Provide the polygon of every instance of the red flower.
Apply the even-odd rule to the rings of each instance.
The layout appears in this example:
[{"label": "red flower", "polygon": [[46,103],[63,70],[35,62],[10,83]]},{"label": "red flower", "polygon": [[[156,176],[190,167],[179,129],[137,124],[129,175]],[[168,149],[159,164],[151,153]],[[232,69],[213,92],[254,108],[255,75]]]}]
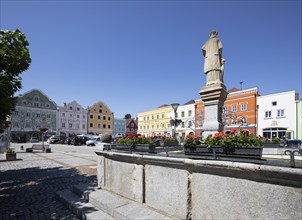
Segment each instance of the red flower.
[{"label": "red flower", "polygon": [[236,133],[236,129],[232,129],[231,132],[231,134],[235,134]]}]

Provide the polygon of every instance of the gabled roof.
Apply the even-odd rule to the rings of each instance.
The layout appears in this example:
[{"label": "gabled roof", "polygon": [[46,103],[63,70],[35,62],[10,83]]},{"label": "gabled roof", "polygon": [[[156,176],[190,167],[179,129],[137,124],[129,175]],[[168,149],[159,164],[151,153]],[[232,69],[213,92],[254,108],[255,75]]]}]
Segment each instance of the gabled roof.
[{"label": "gabled roof", "polygon": [[190,100],[183,105],[195,104],[195,100],[191,99],[193,100]]},{"label": "gabled roof", "polygon": [[229,93],[239,91],[241,91],[237,88],[233,88],[227,91]]}]

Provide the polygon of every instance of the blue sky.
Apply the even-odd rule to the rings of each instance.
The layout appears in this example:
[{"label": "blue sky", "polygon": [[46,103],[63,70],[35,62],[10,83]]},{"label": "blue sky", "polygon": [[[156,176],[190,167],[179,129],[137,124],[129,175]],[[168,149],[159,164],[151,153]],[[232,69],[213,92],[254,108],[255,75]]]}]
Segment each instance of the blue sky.
[{"label": "blue sky", "polygon": [[38,89],[42,91],[58,105],[75,100],[85,108],[99,101],[103,101],[115,113],[115,117],[122,117],[129,112],[134,117],[140,112],[153,109],[163,104],[178,103],[183,104],[191,99],[201,98],[198,93],[205,84],[206,79],[203,70],[204,59],[201,52],[201,47],[207,40],[211,29],[217,29],[223,45],[223,56],[226,60],[224,80],[228,89],[235,87],[240,88],[240,82],[243,82],[242,88],[258,87],[261,95],[293,90],[299,92],[302,98],[301,44],[302,40],[301,10],[301,0],[269,1],[143,1],[118,1],[84,0],[46,1],[40,0],[28,1],[0,0],[0,29],[12,30],[18,28],[25,33],[30,44],[29,48],[32,60],[30,68],[22,73],[23,87],[17,94],[21,94],[32,89]]}]

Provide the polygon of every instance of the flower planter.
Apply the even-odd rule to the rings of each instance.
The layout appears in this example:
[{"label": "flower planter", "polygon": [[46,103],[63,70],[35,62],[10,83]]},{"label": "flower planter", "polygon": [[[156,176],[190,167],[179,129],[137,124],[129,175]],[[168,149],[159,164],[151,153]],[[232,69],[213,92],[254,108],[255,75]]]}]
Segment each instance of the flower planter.
[{"label": "flower planter", "polygon": [[137,152],[144,152],[155,153],[155,145],[153,144],[135,144],[135,145],[133,150]]},{"label": "flower planter", "polygon": [[263,143],[263,147],[268,148],[279,148],[280,146],[280,144],[274,143]]},{"label": "flower planter", "polygon": [[210,149],[206,148],[208,147],[204,145],[198,145],[197,144],[196,149],[192,148],[185,147],[185,154],[188,155],[211,157],[215,159],[218,157],[244,158],[261,159],[263,147],[262,146],[244,147],[236,147],[229,149],[225,149],[219,146],[214,146]]},{"label": "flower planter", "polygon": [[117,145],[112,145],[112,149],[126,151],[130,151],[131,148],[132,147],[126,144],[115,144]]},{"label": "flower planter", "polygon": [[8,153],[4,152],[4,154],[5,160],[9,161],[13,161],[16,160],[16,153]]},{"label": "flower planter", "polygon": [[164,142],[164,146],[178,146],[178,142]]}]

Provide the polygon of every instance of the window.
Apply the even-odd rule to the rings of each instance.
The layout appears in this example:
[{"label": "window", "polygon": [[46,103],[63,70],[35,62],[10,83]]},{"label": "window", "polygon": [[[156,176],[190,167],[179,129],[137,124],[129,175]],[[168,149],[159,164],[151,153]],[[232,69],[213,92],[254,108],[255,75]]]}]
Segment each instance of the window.
[{"label": "window", "polygon": [[284,115],[284,109],[278,109],[277,112],[277,117],[283,117]]},{"label": "window", "polygon": [[181,117],[184,117],[185,115],[184,111],[181,112]]},{"label": "window", "polygon": [[36,117],[39,118],[40,116],[39,112],[38,114],[37,112]]},{"label": "window", "polygon": [[192,110],[190,110],[189,109],[188,114],[189,117],[192,116]]},{"label": "window", "polygon": [[85,124],[82,124],[82,129],[86,129],[86,128]]},{"label": "window", "polygon": [[223,107],[224,113],[228,113],[228,107],[226,106]]},{"label": "window", "polygon": [[272,104],[272,106],[277,106],[277,101],[273,101]]},{"label": "window", "polygon": [[72,128],[72,123],[69,123],[69,128]]},{"label": "window", "polygon": [[152,120],[154,119],[154,115],[151,116]]},{"label": "window", "polygon": [[65,113],[62,113],[62,117],[65,117]]},{"label": "window", "polygon": [[237,107],[238,106],[234,105],[232,107],[232,112],[236,112],[237,111]]},{"label": "window", "polygon": [[93,127],[93,123],[90,123],[90,128],[92,128]]},{"label": "window", "polygon": [[185,123],[183,122],[181,122],[181,127],[184,128],[185,127]]},{"label": "window", "polygon": [[108,128],[109,130],[111,127],[109,123]]},{"label": "window", "polygon": [[108,116],[108,120],[111,120],[111,118],[112,117]]},{"label": "window", "polygon": [[34,101],[39,101],[39,97],[34,97]]},{"label": "window", "polygon": [[162,113],[162,118],[164,118],[164,113]]},{"label": "window", "polygon": [[98,114],[98,120],[102,119],[101,118],[100,114],[99,116]]},{"label": "window", "polygon": [[86,118],[84,114],[83,117],[84,120]]},{"label": "window", "polygon": [[93,115],[91,113],[90,118],[91,119],[93,119]]},{"label": "window", "polygon": [[202,116],[203,112],[202,110],[198,110],[198,115],[199,117]]},{"label": "window", "polygon": [[107,117],[103,116],[103,120],[106,120],[106,118]]},{"label": "window", "polygon": [[72,106],[69,106],[69,110],[72,110],[73,109]]},{"label": "window", "polygon": [[103,126],[104,130],[106,127],[106,125],[104,123]]},{"label": "window", "polygon": [[78,120],[80,117],[80,115],[77,115]]},{"label": "window", "polygon": [[70,118],[74,117],[72,116],[74,115],[70,114]]},{"label": "window", "polygon": [[101,128],[101,126],[102,125],[98,124],[98,128]]},{"label": "window", "polygon": [[165,124],[163,123],[162,122],[161,126],[164,130],[165,127]]},{"label": "window", "polygon": [[65,123],[62,123],[62,128],[65,128]]},{"label": "window", "polygon": [[77,122],[76,127],[76,129],[79,129],[79,124]]},{"label": "window", "polygon": [[156,119],[159,119],[159,115],[156,115]]},{"label": "window", "polygon": [[188,126],[188,128],[191,128],[192,126],[192,121],[189,121]]},{"label": "window", "polygon": [[241,111],[246,111],[247,105],[248,104],[245,103],[241,104]]},{"label": "window", "polygon": [[80,111],[80,109],[81,108],[77,107],[77,111]]},{"label": "window", "polygon": [[102,113],[102,109],[99,109],[99,113]]},{"label": "window", "polygon": [[26,113],[26,117],[30,117],[30,113]]},{"label": "window", "polygon": [[39,103],[36,103],[35,101],[34,106],[35,107],[39,107]]},{"label": "window", "polygon": [[265,111],[265,118],[271,118],[271,111]]}]

